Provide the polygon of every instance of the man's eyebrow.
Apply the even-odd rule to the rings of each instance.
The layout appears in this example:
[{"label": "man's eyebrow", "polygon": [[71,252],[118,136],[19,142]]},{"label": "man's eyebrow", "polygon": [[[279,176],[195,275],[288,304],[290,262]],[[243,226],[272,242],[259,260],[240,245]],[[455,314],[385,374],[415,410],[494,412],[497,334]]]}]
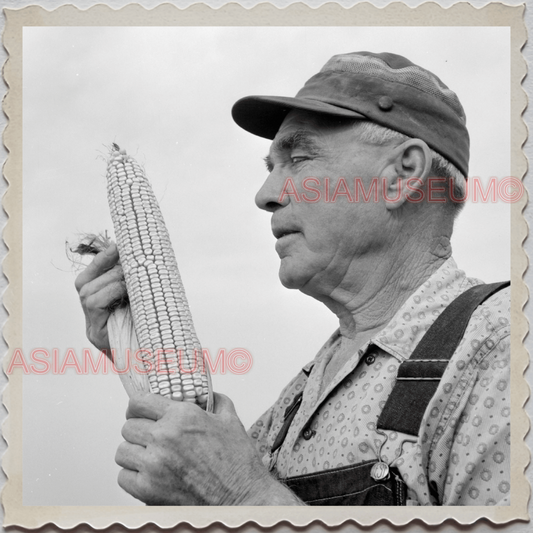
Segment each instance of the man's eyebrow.
[{"label": "man's eyebrow", "polygon": [[[290,151],[296,148],[300,148],[305,150],[311,154],[316,154],[320,151],[321,145],[317,140],[316,136],[305,130],[298,130],[275,140],[270,151],[273,152]],[[264,160],[268,170],[271,171],[273,167],[272,161],[270,155],[267,155]]]},{"label": "man's eyebrow", "polygon": [[305,130],[298,130],[277,139],[273,143],[272,149],[276,151],[291,150],[297,148],[302,148],[310,151],[314,153],[319,151],[320,145],[316,137],[316,136]]},{"label": "man's eyebrow", "polygon": [[274,166],[271,159],[269,155],[268,155],[263,158],[268,172],[270,172],[273,170],[273,166]]}]

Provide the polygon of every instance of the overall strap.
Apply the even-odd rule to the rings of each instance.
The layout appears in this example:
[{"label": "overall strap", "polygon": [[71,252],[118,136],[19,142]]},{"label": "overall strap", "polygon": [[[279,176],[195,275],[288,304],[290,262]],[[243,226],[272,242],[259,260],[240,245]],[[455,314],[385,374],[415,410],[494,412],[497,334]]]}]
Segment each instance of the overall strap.
[{"label": "overall strap", "polygon": [[509,281],[490,284],[482,284],[473,287],[456,298],[438,317],[418,344],[410,357],[399,366],[397,380],[378,420],[377,428],[395,431],[417,436],[426,409],[437,388],[448,363],[462,339],[471,316],[477,307],[496,292],[510,285]]}]

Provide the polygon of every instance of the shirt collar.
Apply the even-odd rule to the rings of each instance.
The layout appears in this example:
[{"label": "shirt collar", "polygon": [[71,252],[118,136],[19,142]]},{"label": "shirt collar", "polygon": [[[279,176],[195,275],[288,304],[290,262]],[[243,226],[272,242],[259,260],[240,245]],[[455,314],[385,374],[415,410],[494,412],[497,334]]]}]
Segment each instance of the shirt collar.
[{"label": "shirt collar", "polygon": [[327,354],[332,347],[338,340],[340,336],[340,328],[337,328],[335,331],[328,339],[321,348],[314,359],[305,365],[302,369],[302,371],[306,377],[309,377],[310,373],[317,362],[326,354]]},{"label": "shirt collar", "polygon": [[389,353],[401,362],[409,357],[428,329],[444,309],[460,294],[480,281],[468,278],[463,271],[459,270],[453,258],[449,258],[446,262],[423,283],[407,300],[398,311],[393,318],[370,342],[375,344]]},{"label": "shirt collar", "polygon": [[306,377],[309,377],[310,373],[315,364],[315,362],[314,360],[306,364],[302,369],[302,371]]},{"label": "shirt collar", "polygon": [[[450,302],[467,289],[482,282],[472,278],[467,278],[464,272],[458,268],[454,259],[450,257],[411,296],[406,301],[388,324],[369,341],[357,351],[360,359],[371,345],[376,345],[390,354],[401,362],[409,358],[415,347],[438,316]],[[320,349],[315,359],[310,362],[302,368],[302,372],[308,377],[316,363],[325,355],[340,336],[340,331],[338,328]]]}]

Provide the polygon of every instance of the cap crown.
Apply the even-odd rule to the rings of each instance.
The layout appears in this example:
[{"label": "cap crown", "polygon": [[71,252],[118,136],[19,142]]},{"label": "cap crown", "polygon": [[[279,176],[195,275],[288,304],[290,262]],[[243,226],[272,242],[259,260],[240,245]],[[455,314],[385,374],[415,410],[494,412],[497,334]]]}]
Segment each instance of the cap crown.
[{"label": "cap crown", "polygon": [[387,53],[376,54],[369,52],[357,52],[353,53],[335,55],[323,66],[320,72],[335,71],[341,71],[364,74],[379,78],[384,81],[404,84],[440,99],[450,107],[465,124],[466,118],[464,110],[456,94],[445,85],[437,76],[423,68],[414,64],[404,57],[395,54]]}]

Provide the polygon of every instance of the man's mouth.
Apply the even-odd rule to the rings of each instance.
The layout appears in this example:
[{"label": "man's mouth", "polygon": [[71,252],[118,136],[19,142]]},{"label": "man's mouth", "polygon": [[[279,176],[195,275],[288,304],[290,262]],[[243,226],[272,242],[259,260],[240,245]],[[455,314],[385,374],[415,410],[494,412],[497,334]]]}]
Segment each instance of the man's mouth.
[{"label": "man's mouth", "polygon": [[299,233],[300,232],[296,230],[284,229],[277,229],[272,231],[276,239],[281,239],[281,238],[291,234]]}]

